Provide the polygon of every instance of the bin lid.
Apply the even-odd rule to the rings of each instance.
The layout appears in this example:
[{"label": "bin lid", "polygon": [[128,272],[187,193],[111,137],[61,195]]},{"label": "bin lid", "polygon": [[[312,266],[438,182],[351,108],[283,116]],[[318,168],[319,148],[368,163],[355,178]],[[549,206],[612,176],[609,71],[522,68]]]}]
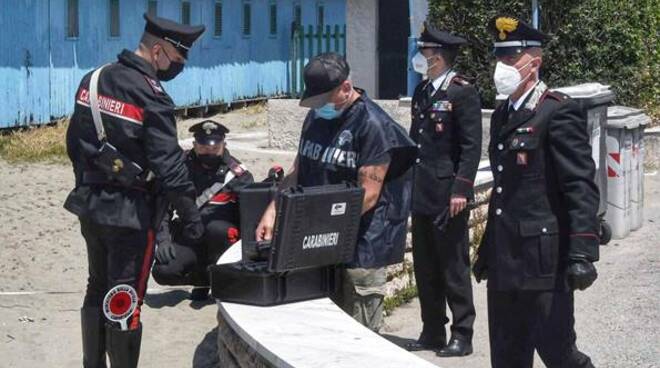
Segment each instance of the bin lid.
[{"label": "bin lid", "polygon": [[552,90],[563,93],[575,99],[580,99],[589,100],[588,104],[592,106],[606,104],[610,102],[614,99],[614,93],[610,90],[610,86],[599,83],[586,83],[577,85],[558,88]]},{"label": "bin lid", "polygon": [[650,117],[645,114],[643,110],[625,106],[612,106],[608,107],[607,116],[607,128],[630,129],[635,129],[641,126],[643,127],[649,124],[651,121]]}]

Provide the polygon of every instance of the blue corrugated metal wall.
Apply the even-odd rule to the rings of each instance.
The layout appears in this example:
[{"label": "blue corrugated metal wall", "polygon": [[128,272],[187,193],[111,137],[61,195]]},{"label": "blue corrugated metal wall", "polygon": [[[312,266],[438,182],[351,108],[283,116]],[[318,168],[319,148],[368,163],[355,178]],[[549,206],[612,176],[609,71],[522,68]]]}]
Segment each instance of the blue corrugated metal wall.
[{"label": "blue corrugated metal wall", "polygon": [[[74,93],[81,77],[96,66],[115,60],[117,54],[124,48],[135,49],[144,26],[143,15],[147,7],[147,0],[120,0],[120,38],[109,37],[109,0],[79,0],[79,38],[73,39],[66,38],[67,12],[67,0],[0,0],[0,128],[18,125],[43,123],[72,113]],[[303,25],[317,25],[317,6],[323,5],[325,24],[345,24],[345,0],[222,0],[223,12],[223,34],[219,37],[214,37],[214,7],[217,0],[189,0],[191,7],[191,24],[206,24],[208,30],[189,55],[189,62],[182,76],[164,85],[178,106],[182,106],[229,102],[244,98],[275,95],[286,92],[288,87],[290,34],[295,4],[301,5]],[[181,0],[158,0],[158,16],[181,20]],[[250,37],[242,34],[242,12],[244,2],[252,5],[252,31]],[[277,35],[271,35],[269,31],[269,8],[272,3],[277,4]]]}]

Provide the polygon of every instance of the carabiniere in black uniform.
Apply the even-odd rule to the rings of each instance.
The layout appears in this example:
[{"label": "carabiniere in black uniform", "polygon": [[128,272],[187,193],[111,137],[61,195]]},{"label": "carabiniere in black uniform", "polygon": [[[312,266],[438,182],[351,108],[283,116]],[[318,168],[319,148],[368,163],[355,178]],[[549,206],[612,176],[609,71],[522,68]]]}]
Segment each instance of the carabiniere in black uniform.
[{"label": "carabiniere in black uniform", "polygon": [[[595,278],[595,270],[591,264],[599,259],[598,189],[594,181],[595,165],[592,159],[585,118],[577,103],[565,95],[551,91],[539,80],[516,111],[507,100],[496,108],[491,118],[489,155],[494,180],[486,230],[475,266],[477,279],[487,277],[491,360],[493,368],[532,368],[535,348],[547,367],[593,367],[588,357],[576,348],[573,309],[573,289],[588,287]],[[547,37],[516,18],[500,17],[492,20],[490,28],[496,37],[496,55],[514,52],[520,53],[534,41],[538,48]],[[591,280],[580,285],[585,276]]]},{"label": "carabiniere in black uniform", "polygon": [[[446,356],[469,354],[475,316],[470,275],[468,229],[469,209],[464,210],[453,218],[449,217],[449,204],[451,196],[463,196],[471,203],[474,197],[473,186],[480,159],[482,131],[480,99],[476,89],[454,71],[450,69],[437,78],[438,89],[431,80],[424,80],[417,86],[412,101],[412,123],[409,136],[418,144],[419,152],[414,169],[412,224],[414,268],[419,294],[423,324],[423,330],[418,341],[406,347],[411,350],[444,348],[446,340],[445,324],[449,322],[446,311],[446,303],[451,308],[453,319],[451,329],[452,341],[454,353],[448,351]],[[456,48],[466,42],[463,38],[426,26],[420,38],[419,47]]]},{"label": "carabiniere in black uniform", "polygon": [[[89,266],[89,275],[86,294],[81,312],[83,336],[83,366],[88,367],[105,367],[107,351],[112,367],[136,367],[139,357],[141,330],[139,315],[152,260],[154,234],[152,229],[157,221],[157,198],[166,197],[177,209],[189,238],[194,239],[201,237],[202,228],[199,213],[194,204],[195,189],[189,177],[183,153],[178,144],[173,102],[160,84],[158,76],[178,66],[172,62],[170,69],[157,71],[147,60],[125,49],[115,62],[104,67],[98,79],[98,104],[107,139],[106,144],[98,139],[90,107],[90,72],[83,78],[75,95],[75,109],[67,133],[67,148],[75,176],[75,187],[67,199],[64,207],[79,217],[82,234],[86,241]],[[170,42],[185,57],[189,48],[204,30],[204,26],[184,26],[162,18],[154,18],[144,15],[147,22],[145,31],[163,42]],[[105,319],[102,310],[103,298],[109,290],[118,284],[125,284],[135,290],[137,295],[137,309],[128,319],[128,330],[119,329],[118,324]],[[110,145],[117,149],[101,152]],[[139,168],[138,173],[127,168]],[[177,73],[168,73],[172,77]]]},{"label": "carabiniere in black uniform", "polygon": [[[222,155],[206,154],[198,155],[194,149],[186,152],[186,164],[194,184],[204,230],[204,235],[198,244],[186,244],[182,241],[179,221],[174,219],[171,211],[165,216],[156,235],[158,247],[156,261],[152,271],[154,279],[161,285],[192,285],[202,287],[193,290],[192,299],[206,299],[209,285],[207,267],[212,264],[233,244],[239,240],[240,220],[238,194],[240,190],[254,181],[252,175],[237,158],[231,155],[227,148],[223,147]],[[208,120],[194,125],[188,131],[195,133],[195,144],[224,144],[224,137],[229,131],[223,124]],[[162,253],[174,248],[173,257]],[[213,185],[221,185],[221,189],[215,190]]]}]

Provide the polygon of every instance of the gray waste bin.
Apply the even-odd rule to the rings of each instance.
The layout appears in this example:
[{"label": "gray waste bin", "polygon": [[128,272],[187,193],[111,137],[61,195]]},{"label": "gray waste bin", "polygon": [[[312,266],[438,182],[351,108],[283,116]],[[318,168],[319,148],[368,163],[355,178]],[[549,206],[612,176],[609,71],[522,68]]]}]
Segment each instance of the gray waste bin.
[{"label": "gray waste bin", "polygon": [[601,244],[605,244],[611,239],[611,229],[604,219],[608,207],[607,200],[607,153],[606,146],[607,106],[613,101],[615,96],[608,86],[597,83],[587,83],[574,86],[559,88],[555,90],[566,94],[575,99],[584,111],[587,118],[587,130],[590,136],[590,140],[592,148],[592,157],[596,166],[596,174],[594,180],[599,188],[600,198],[598,214],[601,220]]},{"label": "gray waste bin", "polygon": [[643,224],[644,176],[644,130],[650,119],[642,110],[623,106],[613,106],[608,109],[608,134],[607,141],[608,153],[612,158],[609,173],[609,185],[613,187],[610,193],[612,198],[608,200],[611,212],[607,220],[617,224],[614,233],[617,238],[625,237],[631,230],[639,229]]}]

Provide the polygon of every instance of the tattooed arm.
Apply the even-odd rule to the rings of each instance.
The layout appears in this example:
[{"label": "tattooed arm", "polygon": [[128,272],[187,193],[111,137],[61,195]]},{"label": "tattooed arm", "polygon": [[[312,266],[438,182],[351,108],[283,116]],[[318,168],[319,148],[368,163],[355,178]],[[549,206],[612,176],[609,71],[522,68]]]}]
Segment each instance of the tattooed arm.
[{"label": "tattooed arm", "polygon": [[376,165],[368,165],[360,167],[358,173],[358,180],[359,184],[365,191],[362,209],[362,214],[366,213],[374,207],[379,199],[384,180],[389,166],[389,162]]}]

